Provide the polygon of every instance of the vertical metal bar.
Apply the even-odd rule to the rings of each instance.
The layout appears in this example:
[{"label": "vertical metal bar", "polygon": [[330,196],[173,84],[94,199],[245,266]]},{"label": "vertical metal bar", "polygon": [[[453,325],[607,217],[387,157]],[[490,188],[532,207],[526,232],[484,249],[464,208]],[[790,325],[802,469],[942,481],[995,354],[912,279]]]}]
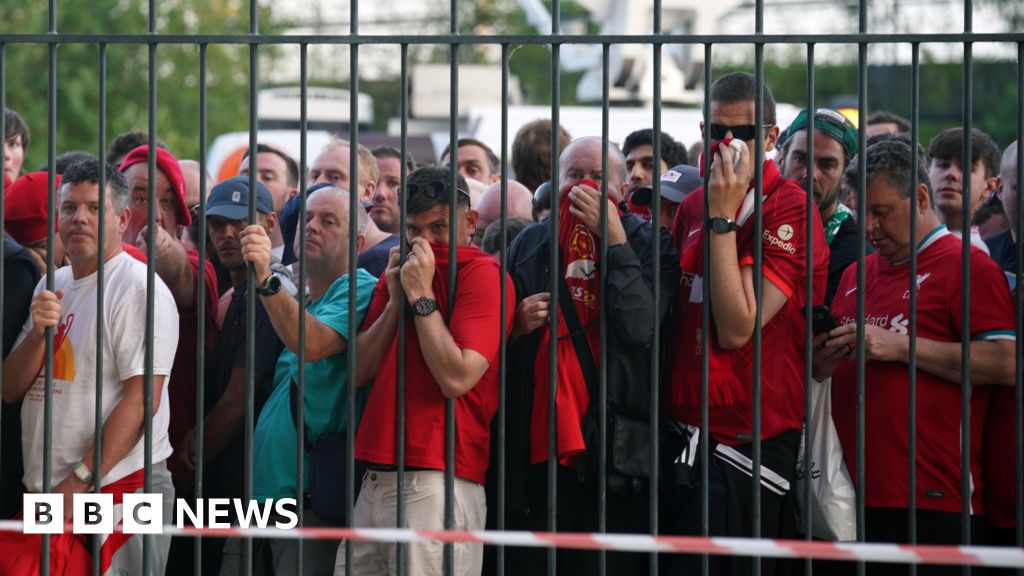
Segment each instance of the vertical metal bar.
[{"label": "vertical metal bar", "polygon": [[[144,365],[144,492],[152,493],[152,445],[153,431],[152,426],[153,384],[154,354],[153,347],[155,326],[156,256],[156,241],[147,241],[147,285],[145,338],[146,346]],[[149,43],[148,91],[148,106],[149,124],[148,143],[149,147],[148,160],[147,205],[148,214],[147,225],[147,233],[151,239],[156,237],[156,191],[155,187],[157,127],[157,85],[156,0],[149,0],[149,34],[155,39]],[[152,535],[143,535],[142,574],[149,574],[151,570]],[[170,384],[165,379],[164,386]]]},{"label": "vertical metal bar", "polygon": [[[963,544],[971,544],[971,499],[972,493],[970,448],[971,444],[971,407],[970,354],[971,334],[970,285],[971,272],[970,257],[972,216],[970,198],[975,191],[971,189],[972,159],[972,143],[973,65],[972,58],[973,44],[965,41],[963,64],[964,89],[963,106],[963,143],[961,168],[962,198],[963,203],[961,228],[962,236],[962,251],[961,306],[962,314],[961,363],[961,527]],[[972,32],[973,0],[964,0],[964,33]],[[965,576],[971,574],[971,568],[964,565],[962,572]]]},{"label": "vertical metal bar", "polygon": [[[94,458],[91,465],[96,479],[93,485],[93,492],[97,494],[101,492],[101,471],[103,443],[103,377],[104,321],[96,321],[95,394],[94,421]],[[102,160],[105,155],[106,127],[106,43],[100,43],[98,60],[99,76],[99,91],[98,156],[101,160],[98,185],[99,193],[98,230],[106,230],[106,164]],[[98,261],[96,288],[97,293],[95,318],[104,319],[105,274],[103,256],[105,252],[106,239],[104,234],[97,234],[97,247]],[[100,538],[94,538],[92,542],[92,574],[100,574]],[[111,239],[116,242],[121,239]]]},{"label": "vertical metal bar", "polygon": [[[1015,474],[1016,478],[1015,489],[1016,496],[1015,503],[1015,540],[1018,547],[1024,546],[1024,340],[1020,336],[1024,331],[1024,291],[1021,287],[1024,276],[1024,253],[1018,248],[1024,239],[1024,203],[1020,202],[1020,190],[1024,188],[1024,109],[1024,43],[1017,43],[1017,142],[1015,172],[1017,196],[1016,215],[1015,285],[1016,323],[1015,360]],[[1018,570],[1018,574],[1024,574],[1024,570]]]},{"label": "vertical metal bar", "polygon": [[[662,33],[662,24],[661,20],[662,0],[654,0],[653,33],[657,42],[653,48],[654,101],[653,112],[653,145],[652,200],[651,204],[652,226],[651,286],[653,309],[649,410],[651,437],[651,467],[649,479],[649,532],[653,535],[659,534],[660,454],[659,418],[660,410],[660,392],[661,316],[661,276],[660,272],[661,260],[660,184],[662,171],[661,132],[662,85],[661,80],[663,47],[659,38]],[[659,574],[659,555],[652,552],[649,556],[650,574]]]},{"label": "vertical metal bar", "polygon": [[[551,130],[551,188],[550,233],[549,238],[550,252],[548,285],[550,294],[549,351],[548,423],[547,514],[547,530],[554,533],[557,526],[557,470],[558,462],[556,416],[556,399],[558,383],[557,352],[559,305],[558,291],[560,270],[559,257],[558,231],[561,196],[559,177],[559,156],[558,137],[560,118],[560,44],[551,43],[551,87],[552,93]],[[552,35],[560,34],[560,0],[552,0]],[[553,576],[557,574],[556,549],[549,548],[547,558],[547,575]]]},{"label": "vertical metal bar", "polygon": [[[812,496],[811,476],[812,470],[810,454],[811,444],[812,387],[814,386],[812,363],[813,357],[813,324],[810,319],[813,315],[813,270],[814,266],[813,251],[813,241],[807,241],[805,257],[805,289],[806,299],[804,313],[806,320],[804,337],[806,342],[804,358],[805,366],[804,374],[805,390],[805,424],[803,434],[804,453],[801,473],[804,479],[802,499],[810,504]],[[815,131],[816,108],[815,103],[814,44],[810,42],[807,46],[806,83],[806,95],[808,119],[807,125],[806,164],[806,224],[805,228],[808,240],[812,237],[813,213],[815,209],[813,198],[814,171],[816,167],[815,152]],[[807,505],[801,517],[806,541],[812,540],[813,526],[813,517]],[[807,576],[813,576],[813,562],[807,558],[804,563]]]},{"label": "vertical metal bar", "polygon": [[[447,309],[450,319],[454,311],[457,276],[456,224],[458,215],[457,207],[458,197],[457,185],[458,181],[458,123],[459,119],[458,94],[458,68],[460,45],[459,41],[453,41],[449,49],[450,65],[450,102],[449,175],[450,184],[449,213],[449,239],[448,296]],[[445,426],[444,525],[445,529],[454,529],[455,442],[456,426],[455,399],[445,398]],[[444,546],[444,572],[446,576],[454,576],[454,545],[447,542]],[[450,0],[450,33],[457,37],[459,33],[458,0]]]},{"label": "vertical metal bar", "polygon": [[[357,210],[363,210],[359,197],[360,191],[360,174],[358,158],[358,102],[359,88],[358,66],[359,44],[350,45],[349,114],[349,255],[358,255],[357,236]],[[356,293],[357,283],[350,274],[348,297],[348,334],[357,334],[358,326],[356,322]],[[346,512],[347,524],[351,526],[354,522],[354,504],[355,482],[353,475],[349,474],[345,482]],[[346,438],[348,470],[355,470],[355,428],[349,425],[346,429]],[[348,364],[354,372],[358,361],[356,339],[351,337],[347,344]],[[352,35],[358,35],[358,0],[351,0],[350,5],[350,30]],[[350,417],[355,414],[356,409],[355,386],[346,386],[347,411]],[[351,570],[352,562],[346,561],[346,572]],[[347,554],[346,558],[351,559],[353,555]]]},{"label": "vertical metal bar", "polygon": [[[253,498],[253,463],[254,459],[252,438],[255,420],[256,330],[256,305],[259,298],[255,290],[255,269],[250,263],[246,268],[246,319],[245,406],[243,436],[244,441],[243,468],[243,498],[247,501]],[[248,224],[259,223],[256,208],[258,173],[257,131],[258,127],[258,44],[249,44],[248,107],[249,139]],[[251,575],[253,567],[252,551],[253,543],[251,538],[242,538],[241,570],[245,576]],[[249,0],[249,37],[258,35],[257,0]]]},{"label": "vertical metal bar", "polygon": [[[598,397],[599,418],[598,493],[598,522],[597,531],[602,533],[607,531],[607,425],[608,420],[607,407],[607,298],[600,298],[599,331],[599,349],[600,361]],[[609,107],[610,90],[609,75],[609,45],[605,43],[602,47],[602,141],[601,164],[603,177],[601,181],[600,246],[599,268],[600,276],[600,294],[607,295],[607,258],[608,250],[607,235],[608,213],[608,177]],[[607,569],[606,562],[607,554],[602,549],[598,553],[598,576],[605,576]],[[566,305],[575,306],[570,300]]]},{"label": "vertical metal bar", "polygon": [[[700,390],[701,406],[701,433],[710,436],[709,425],[709,337],[711,309],[710,304],[710,228],[706,225],[709,219],[709,208],[706,195],[709,186],[710,172],[706,167],[710,165],[710,156],[711,142],[710,129],[704,129],[703,134],[703,189],[705,194],[701,231],[703,248],[702,261],[702,324],[700,337],[701,343],[701,386]],[[710,536],[709,470],[706,464],[700,467],[700,513],[701,535],[705,537]],[[711,101],[710,92],[712,84],[712,54],[713,44],[707,42],[704,46],[704,88],[703,115],[705,127],[711,123],[710,108]],[[706,463],[710,462],[709,441],[699,442],[699,447],[701,462]],[[701,576],[708,576],[710,567],[710,557],[706,554],[701,555]]]},{"label": "vertical metal bar", "polygon": [[[296,509],[299,525],[304,527],[304,519],[305,433],[304,393],[305,389],[306,294],[307,285],[306,272],[306,208],[307,198],[303,181],[299,189],[299,205],[298,232],[300,249],[298,253],[298,340],[296,389],[297,407],[295,418],[296,434]],[[305,167],[306,139],[308,128],[308,112],[307,93],[308,71],[307,44],[300,46],[300,146],[301,166]],[[295,573],[301,576],[303,568],[304,539],[298,539],[295,560]],[[351,426],[353,416],[350,412],[345,426]],[[305,178],[304,170],[299,168],[300,180]],[[250,157],[258,153],[250,148]],[[351,274],[349,278],[351,283],[353,278]],[[350,266],[350,271],[356,269]]]},{"label": "vertical metal bar", "polygon": [[[356,211],[362,209],[358,196],[359,192],[358,144],[357,140],[358,120],[358,45],[350,46],[349,97],[350,103],[349,122],[349,256],[358,255],[357,238],[357,220]],[[348,298],[348,334],[353,335],[357,334],[356,313],[356,283],[350,275]],[[354,503],[355,481],[353,475],[349,474],[345,481],[346,524],[350,526],[354,525]],[[355,442],[355,429],[349,425],[346,429],[346,446],[349,470],[355,470],[354,448]],[[356,370],[358,358],[355,338],[350,338],[346,346],[347,362],[352,372]],[[352,0],[350,4],[350,34],[354,36],[358,34],[358,0]],[[355,387],[350,385],[346,387],[346,401],[349,417],[355,414]],[[353,558],[351,538],[345,541],[346,551],[346,575],[353,574],[351,558]]]},{"label": "vertical metal bar", "polygon": [[[405,419],[406,415],[405,376],[406,323],[403,318],[398,323],[398,331],[396,409],[397,414],[395,427],[397,472],[396,527],[401,528],[405,526]],[[404,262],[407,254],[406,207],[406,197],[405,189],[408,172],[406,162],[408,151],[409,82],[408,75],[408,44],[401,44],[401,95],[400,104],[401,108],[400,169],[400,190],[398,197],[400,216],[400,261]],[[398,576],[403,576],[405,567],[404,543],[398,542],[396,548],[396,569]],[[405,302],[404,292],[399,282],[399,302]]]},{"label": "vertical metal bar", "polygon": [[[199,79],[199,132],[200,192],[199,217],[200,221],[198,245],[199,255],[197,301],[198,320],[197,325],[196,370],[196,428],[195,443],[197,454],[195,462],[194,490],[196,501],[203,497],[205,418],[206,300],[206,264],[208,260],[207,247],[206,203],[207,191],[206,187],[207,105],[207,44],[203,43],[199,47],[200,68]],[[197,574],[202,574],[202,537],[195,537],[194,542],[193,571]]]},{"label": "vertical metal bar", "polygon": [[[912,249],[910,253],[909,268],[909,310],[908,391],[909,396],[908,433],[909,454],[908,469],[908,539],[911,544],[917,543],[916,453],[917,443],[916,427],[917,417],[916,341],[917,333],[917,252],[916,248],[917,228],[917,200],[918,172],[916,168],[917,150],[919,139],[919,44],[912,44],[912,87],[911,142],[912,158],[910,206],[910,236]],[[917,573],[917,564],[910,564],[911,576]]]},{"label": "vertical metal bar", "polygon": [[[755,298],[755,314],[753,340],[753,376],[752,485],[752,536],[758,539],[761,535],[761,475],[762,381],[762,344],[763,264],[763,244],[760,240],[763,236],[763,183],[764,133],[763,127],[764,105],[764,44],[758,41],[755,45],[755,123],[757,127],[755,140],[754,169],[755,191],[754,198],[755,216],[753,286]],[[757,34],[763,34],[763,0],[756,0],[755,29]],[[761,561],[755,557],[753,564],[753,574],[757,576],[761,575]],[[813,118],[809,126],[813,127]]]},{"label": "vertical metal bar", "polygon": [[[46,291],[54,291],[54,255],[56,215],[55,181],[57,82],[57,43],[49,43],[48,48],[48,62],[47,127],[48,137],[47,148],[48,170],[47,222]],[[50,327],[45,330],[44,421],[43,470],[43,493],[51,492],[52,483],[53,405],[54,330]],[[50,548],[50,539],[48,535],[42,535],[40,573],[45,576],[49,574],[50,568],[49,552]],[[56,34],[56,0],[49,0],[49,34]]]},{"label": "vertical metal bar", "polygon": [[[864,338],[865,290],[857,290],[856,373],[855,412],[855,432],[856,444],[855,465],[856,471],[855,476],[857,540],[863,542],[865,538],[865,424],[864,420],[865,408],[865,369]],[[857,270],[857,286],[865,286],[866,228],[866,191],[867,185],[864,152],[866,148],[866,130],[858,130],[858,154],[862,161],[858,162],[857,209],[858,213]],[[859,42],[858,47],[858,110],[859,118],[867,119],[867,42]],[[867,0],[861,0],[859,4],[858,33],[867,34]],[[865,563],[858,561],[856,569],[858,576],[865,576]]]},{"label": "vertical metal bar", "polygon": [[[499,241],[500,251],[499,269],[501,282],[499,308],[500,312],[499,369],[499,397],[497,417],[498,441],[496,512],[496,530],[505,530],[506,468],[507,385],[506,381],[508,333],[506,309],[508,295],[505,281],[508,263],[507,252],[508,205],[507,192],[508,170],[507,158],[508,128],[508,108],[509,44],[501,44],[501,83],[502,87],[501,124],[501,232]],[[504,546],[498,546],[496,552],[498,576],[504,576]]]}]

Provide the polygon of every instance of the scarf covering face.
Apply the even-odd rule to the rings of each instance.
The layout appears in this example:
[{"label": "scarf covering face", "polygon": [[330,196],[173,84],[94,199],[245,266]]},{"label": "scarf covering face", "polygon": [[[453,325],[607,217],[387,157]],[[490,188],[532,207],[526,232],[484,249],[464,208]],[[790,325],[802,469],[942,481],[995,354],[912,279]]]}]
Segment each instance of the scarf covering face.
[{"label": "scarf covering face", "polygon": [[[561,273],[565,279],[571,297],[569,302],[559,301],[557,359],[556,426],[558,460],[565,466],[575,467],[577,456],[586,448],[580,426],[590,401],[588,389],[571,334],[561,310],[562,306],[574,306],[596,365],[601,361],[598,354],[600,333],[599,323],[600,281],[598,267],[600,241],[581,220],[568,210],[572,204],[567,193],[562,193],[559,205],[559,230],[558,241]],[[531,464],[548,461],[548,411],[550,344],[550,329],[542,328],[534,369],[534,394],[531,424]],[[594,182],[584,181],[580,183],[600,189]],[[560,287],[550,287],[551,292],[557,292]]]}]

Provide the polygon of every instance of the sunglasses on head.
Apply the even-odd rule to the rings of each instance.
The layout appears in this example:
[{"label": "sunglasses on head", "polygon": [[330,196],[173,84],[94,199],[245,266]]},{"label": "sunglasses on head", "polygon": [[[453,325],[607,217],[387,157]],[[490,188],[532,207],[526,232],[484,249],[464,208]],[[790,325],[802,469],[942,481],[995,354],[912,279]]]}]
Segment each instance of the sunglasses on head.
[{"label": "sunglasses on head", "polygon": [[[406,187],[410,197],[416,195],[422,194],[429,198],[437,200],[450,198],[452,187],[450,181],[432,181],[427,183],[407,183]],[[468,200],[471,198],[470,193],[462,188],[456,187],[457,192],[462,195]]]},{"label": "sunglasses on head", "polygon": [[[740,125],[732,126],[712,123],[709,125],[710,135],[713,140],[721,140],[727,138],[730,131],[732,134],[733,138],[745,141],[756,139],[757,129],[755,125]],[[763,128],[771,128],[772,124],[765,124]]]}]

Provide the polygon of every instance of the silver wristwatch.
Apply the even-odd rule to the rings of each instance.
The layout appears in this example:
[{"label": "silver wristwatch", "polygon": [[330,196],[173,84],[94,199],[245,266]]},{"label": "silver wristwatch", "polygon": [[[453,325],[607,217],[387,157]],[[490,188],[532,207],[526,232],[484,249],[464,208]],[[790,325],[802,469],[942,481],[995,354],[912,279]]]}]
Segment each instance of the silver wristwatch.
[{"label": "silver wristwatch", "polygon": [[91,470],[84,462],[80,462],[74,469],[73,474],[78,480],[89,486],[93,485],[94,476]]}]

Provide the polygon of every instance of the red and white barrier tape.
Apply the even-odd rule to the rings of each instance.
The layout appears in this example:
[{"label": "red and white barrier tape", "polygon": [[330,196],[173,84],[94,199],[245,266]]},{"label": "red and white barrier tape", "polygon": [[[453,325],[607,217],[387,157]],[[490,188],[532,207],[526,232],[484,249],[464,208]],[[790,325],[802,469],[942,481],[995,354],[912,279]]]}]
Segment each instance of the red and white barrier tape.
[{"label": "red and white barrier tape", "polygon": [[[1024,568],[1024,549],[975,546],[945,546],[857,543],[810,542],[803,540],[782,540],[718,537],[651,536],[634,534],[560,533],[512,531],[444,531],[367,528],[297,528],[289,530],[273,528],[178,528],[174,525],[164,525],[164,535],[177,536],[240,537],[398,542],[411,543],[440,542],[475,542],[492,545],[648,552],[702,554],[736,556],[802,558],[918,564],[968,565],[1013,568]],[[0,521],[0,531],[22,531],[21,521]]]}]

